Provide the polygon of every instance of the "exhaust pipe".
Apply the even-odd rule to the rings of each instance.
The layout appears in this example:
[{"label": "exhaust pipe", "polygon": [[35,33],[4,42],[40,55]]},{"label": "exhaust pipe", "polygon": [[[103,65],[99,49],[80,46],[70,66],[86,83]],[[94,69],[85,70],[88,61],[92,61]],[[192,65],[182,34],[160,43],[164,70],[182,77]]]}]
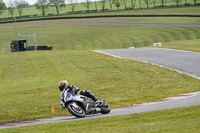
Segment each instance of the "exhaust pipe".
[{"label": "exhaust pipe", "polygon": [[101,108],[92,108],[90,112],[92,114],[97,114],[101,112]]},{"label": "exhaust pipe", "polygon": [[95,114],[96,113],[97,114],[101,112],[101,108],[95,108],[96,110]]}]

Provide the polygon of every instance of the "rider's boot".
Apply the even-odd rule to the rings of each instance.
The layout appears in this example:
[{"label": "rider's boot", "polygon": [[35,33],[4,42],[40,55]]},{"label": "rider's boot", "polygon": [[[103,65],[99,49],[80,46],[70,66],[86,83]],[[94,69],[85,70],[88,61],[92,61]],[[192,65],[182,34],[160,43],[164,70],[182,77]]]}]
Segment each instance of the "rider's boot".
[{"label": "rider's boot", "polygon": [[95,102],[97,101],[97,99],[90,91],[84,90],[80,92],[80,94],[86,96],[90,98]]},{"label": "rider's boot", "polygon": [[89,97],[95,102],[97,101],[97,97],[96,99],[95,95],[93,95],[93,94],[89,92],[88,97]]}]

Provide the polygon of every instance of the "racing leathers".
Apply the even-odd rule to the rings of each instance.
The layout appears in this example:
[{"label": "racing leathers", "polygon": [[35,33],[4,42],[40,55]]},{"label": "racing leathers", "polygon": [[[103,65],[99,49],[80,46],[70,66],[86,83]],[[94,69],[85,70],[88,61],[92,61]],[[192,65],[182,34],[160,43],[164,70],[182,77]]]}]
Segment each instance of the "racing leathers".
[{"label": "racing leathers", "polygon": [[60,96],[61,100],[60,98],[60,103],[63,108],[65,108],[65,106],[64,99],[62,99],[62,95],[63,95],[65,91],[67,91],[73,94],[78,94],[91,98],[95,103],[97,100],[97,98],[91,93],[89,92],[91,91],[84,90],[80,90],[80,88],[73,85],[71,85],[69,86],[61,92]]}]

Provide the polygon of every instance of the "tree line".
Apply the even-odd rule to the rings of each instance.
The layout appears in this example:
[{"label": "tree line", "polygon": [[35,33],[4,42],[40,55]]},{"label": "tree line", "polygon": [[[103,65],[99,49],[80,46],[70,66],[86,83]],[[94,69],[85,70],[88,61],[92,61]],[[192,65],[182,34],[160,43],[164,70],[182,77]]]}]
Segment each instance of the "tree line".
[{"label": "tree line", "polygon": [[[58,16],[60,13],[60,9],[67,6],[65,5],[68,5],[69,6],[73,14],[75,13],[75,9],[77,4],[83,4],[87,10],[85,10],[89,12],[91,8],[91,4],[92,6],[93,4],[96,11],[98,10],[98,6],[100,5],[101,11],[104,12],[105,10],[106,5],[107,3],[110,9],[108,10],[113,10],[113,6],[114,6],[119,10],[122,5],[125,6],[122,8],[127,9],[134,9],[137,1],[137,4],[138,2],[140,8],[142,8],[142,4],[143,2],[146,6],[146,8],[149,8],[149,4],[153,4],[154,7],[156,7],[158,2],[161,2],[161,5],[158,6],[164,7],[167,0],[102,0],[98,1],[90,0],[85,0],[80,3],[77,2],[77,0],[37,0],[37,1],[34,6],[39,10],[40,10],[43,16],[47,15],[46,14],[46,10],[50,7],[55,7],[55,9]],[[0,16],[3,11],[8,10],[8,11],[12,18],[13,16],[15,11],[17,10],[21,18],[22,14],[24,8],[32,7],[26,1],[22,0],[9,0],[6,7],[6,4],[2,1],[4,0],[0,0]],[[184,1],[184,5],[189,5],[188,0],[173,0],[177,7],[178,5],[179,7],[179,3],[183,1]],[[193,4],[195,5],[197,4],[197,0],[193,0]],[[67,4],[65,3],[66,1],[67,3]]]}]

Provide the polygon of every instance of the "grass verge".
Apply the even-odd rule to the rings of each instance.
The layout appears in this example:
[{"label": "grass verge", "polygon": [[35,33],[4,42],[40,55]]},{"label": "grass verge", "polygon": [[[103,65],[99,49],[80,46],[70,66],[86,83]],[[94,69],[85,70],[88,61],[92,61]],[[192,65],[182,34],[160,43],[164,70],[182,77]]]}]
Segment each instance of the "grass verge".
[{"label": "grass verge", "polygon": [[29,133],[41,132],[46,133],[56,133],[54,132],[60,133],[72,131],[75,133],[80,133],[78,132],[87,133],[100,133],[102,132],[111,133],[115,132],[120,133],[127,133],[131,132],[144,133],[153,133],[157,132],[168,133],[180,133],[178,132],[185,133],[191,132],[194,133],[199,133],[200,127],[199,128],[200,118],[200,106],[191,106],[189,107],[179,108],[160,111],[151,112],[121,116],[102,118],[83,120],[68,122],[56,123],[40,125],[32,126],[1,130],[1,133],[20,133],[24,132]]},{"label": "grass verge", "polygon": [[[60,93],[57,87],[57,83],[61,80],[68,79],[69,83],[77,85],[82,89],[88,89],[98,97],[105,99],[112,107],[117,107],[150,101],[187,92],[198,91],[200,90],[200,81],[180,73],[157,66],[132,60],[115,59],[116,58],[90,51],[81,51],[77,50],[73,51],[67,50],[58,51],[50,51],[24,52],[1,54],[0,59],[1,64],[0,67],[1,78],[0,83],[0,105],[1,109],[0,116],[0,122],[11,120],[23,119],[48,116],[66,114],[66,110],[61,110],[59,103],[59,95]],[[50,111],[53,104],[57,113],[53,114]]]},{"label": "grass verge", "polygon": [[195,40],[185,41],[176,41],[168,42],[164,43],[162,47],[165,48],[178,49],[191,51],[200,52],[200,44],[199,46],[200,39],[193,39]]}]

